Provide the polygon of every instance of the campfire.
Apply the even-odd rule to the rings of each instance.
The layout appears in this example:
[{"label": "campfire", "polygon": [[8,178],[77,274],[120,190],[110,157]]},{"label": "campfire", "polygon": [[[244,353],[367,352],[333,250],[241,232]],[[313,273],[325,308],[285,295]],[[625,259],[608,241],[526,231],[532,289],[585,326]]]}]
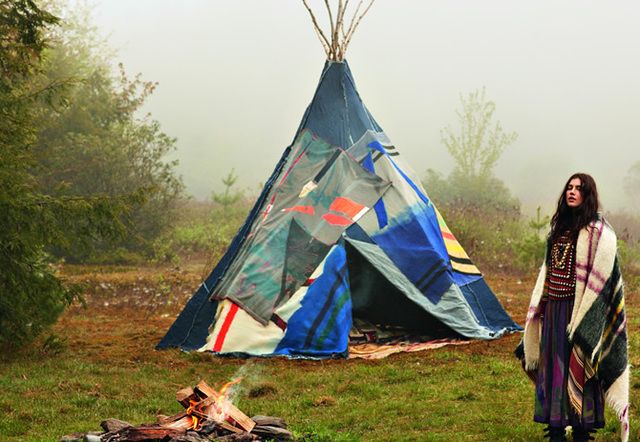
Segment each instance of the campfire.
[{"label": "campfire", "polygon": [[176,393],[176,399],[186,410],[173,416],[158,416],[157,424],[135,426],[116,419],[109,419],[101,423],[104,432],[72,435],[61,438],[59,442],[92,441],[99,442],[152,441],[181,442],[275,440],[292,440],[293,436],[283,419],[269,416],[256,416],[250,418],[235,406],[231,401],[228,394],[230,387],[240,382],[243,378],[239,378],[225,384],[218,391],[211,387],[203,380],[194,387],[183,388]]},{"label": "campfire", "polygon": [[159,423],[166,428],[172,428],[182,430],[199,430],[206,426],[213,424],[222,428],[227,431],[235,433],[251,432],[256,425],[254,421],[232,404],[228,397],[227,392],[230,387],[240,382],[243,378],[238,378],[226,384],[218,391],[210,387],[206,382],[202,381],[194,388],[188,387],[178,391],[176,395],[176,400],[185,407],[186,411],[171,417],[164,418]]}]

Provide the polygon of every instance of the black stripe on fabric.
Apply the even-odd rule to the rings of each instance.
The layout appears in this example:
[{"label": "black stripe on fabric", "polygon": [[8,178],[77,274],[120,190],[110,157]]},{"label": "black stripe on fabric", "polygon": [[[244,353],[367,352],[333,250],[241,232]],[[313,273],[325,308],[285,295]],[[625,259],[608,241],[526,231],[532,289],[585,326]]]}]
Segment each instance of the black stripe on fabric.
[{"label": "black stripe on fabric", "polygon": [[313,180],[316,184],[320,182],[320,181],[327,172],[332,166],[333,164],[341,153],[341,150],[337,149],[336,150],[328,161],[327,161],[323,167],[314,178]]},{"label": "black stripe on fabric", "polygon": [[373,159],[373,161],[374,163],[378,161],[384,154],[382,152],[378,151]]},{"label": "black stripe on fabric", "polygon": [[435,271],[439,265],[442,265],[442,261],[438,260],[424,273],[422,277],[417,280],[414,285],[417,287],[418,286],[428,277],[429,277],[431,273]]},{"label": "black stripe on fabric", "polygon": [[428,288],[437,280],[439,276],[443,274],[447,269],[446,267],[441,267],[427,282],[426,280],[426,284],[423,284],[423,287],[418,287],[423,293],[427,291]]},{"label": "black stripe on fabric", "polygon": [[385,150],[389,151],[390,150],[394,150],[397,148],[394,146],[383,146]]},{"label": "black stripe on fabric", "polygon": [[338,288],[341,285],[347,270],[347,264],[345,263],[338,273],[336,280],[330,290],[326,300],[321,310],[318,315],[315,319],[308,333],[305,341],[304,348],[310,348],[314,336],[318,328],[324,317],[333,303],[333,299]]},{"label": "black stripe on fabric", "polygon": [[471,275],[482,275],[482,273],[478,271],[479,272],[464,271],[453,268],[452,267],[452,271],[458,273],[458,274]]},{"label": "black stripe on fabric", "polygon": [[468,258],[460,258],[449,255],[450,260],[456,263],[460,264],[464,264],[473,265],[473,262]]},{"label": "black stripe on fabric", "polygon": [[388,155],[393,157],[394,156],[399,156],[400,154],[400,153],[396,151],[397,152],[392,152],[388,153]]}]

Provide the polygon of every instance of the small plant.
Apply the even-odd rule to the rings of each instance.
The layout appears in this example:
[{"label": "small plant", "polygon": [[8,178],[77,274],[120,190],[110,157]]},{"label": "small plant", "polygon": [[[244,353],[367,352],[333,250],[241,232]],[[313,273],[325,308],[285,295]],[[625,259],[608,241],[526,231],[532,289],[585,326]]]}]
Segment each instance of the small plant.
[{"label": "small plant", "polygon": [[516,257],[516,264],[519,269],[523,271],[530,271],[540,264],[544,258],[546,247],[546,242],[542,233],[547,228],[550,220],[549,216],[541,217],[541,208],[537,207],[535,218],[530,220],[528,224],[530,233],[512,244],[513,250]]},{"label": "small plant", "polygon": [[56,356],[60,354],[66,349],[67,345],[66,339],[62,338],[56,334],[52,333],[45,338],[40,350],[43,355]]},{"label": "small plant", "polygon": [[225,187],[222,193],[217,192],[213,192],[212,196],[212,200],[216,203],[220,204],[225,212],[231,207],[235,205],[242,199],[243,195],[242,191],[233,191],[231,190],[237,181],[238,177],[235,173],[235,169],[232,169],[227,176],[222,179],[222,183],[223,183]]}]

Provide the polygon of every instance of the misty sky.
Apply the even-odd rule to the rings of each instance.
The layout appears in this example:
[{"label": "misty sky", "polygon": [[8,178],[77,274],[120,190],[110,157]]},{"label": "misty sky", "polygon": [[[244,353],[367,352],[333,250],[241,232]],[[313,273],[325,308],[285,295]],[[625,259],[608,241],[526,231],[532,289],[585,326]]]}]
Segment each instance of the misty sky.
[{"label": "misty sky", "polygon": [[[622,181],[631,164],[640,160],[640,3],[636,1],[480,1],[378,0],[361,24],[346,54],[361,96],[370,111],[418,175],[430,167],[447,175],[454,164],[440,140],[440,129],[456,123],[455,110],[460,107],[460,95],[486,86],[487,96],[497,103],[496,115],[506,130],[518,132],[519,139],[502,155],[495,172],[529,208],[539,204],[548,207],[554,203],[567,177],[576,170],[591,173],[598,183],[605,209],[618,209],[626,204]],[[257,194],[257,186],[267,179],[285,147],[290,143],[317,84],[325,57],[302,2],[295,0],[102,0],[95,5],[95,22],[115,49],[129,74],[142,73],[144,79],[161,83],[145,108],[160,122],[165,132],[178,138],[179,169],[190,192],[202,198],[221,188],[221,177],[234,167],[240,178],[240,185]],[[320,0],[311,0],[319,15],[323,12]]]}]

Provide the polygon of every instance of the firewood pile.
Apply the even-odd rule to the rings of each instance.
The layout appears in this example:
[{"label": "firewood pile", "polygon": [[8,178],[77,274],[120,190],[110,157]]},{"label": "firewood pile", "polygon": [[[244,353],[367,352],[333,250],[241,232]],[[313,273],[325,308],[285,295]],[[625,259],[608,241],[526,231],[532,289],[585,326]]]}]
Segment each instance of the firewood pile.
[{"label": "firewood pile", "polygon": [[115,419],[108,419],[102,422],[101,426],[104,431],[64,436],[58,442],[132,442],[147,441],[180,442],[231,441],[293,440],[293,436],[284,420],[278,417],[262,416],[249,417],[230,402],[227,392],[228,388],[240,380],[236,380],[225,385],[218,392],[203,381],[193,388],[189,387],[179,390],[176,394],[176,399],[186,410],[173,416],[157,416],[158,422],[154,424],[134,426],[126,422]]}]

